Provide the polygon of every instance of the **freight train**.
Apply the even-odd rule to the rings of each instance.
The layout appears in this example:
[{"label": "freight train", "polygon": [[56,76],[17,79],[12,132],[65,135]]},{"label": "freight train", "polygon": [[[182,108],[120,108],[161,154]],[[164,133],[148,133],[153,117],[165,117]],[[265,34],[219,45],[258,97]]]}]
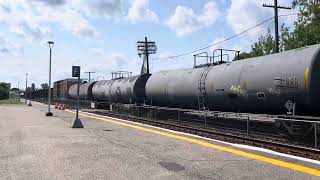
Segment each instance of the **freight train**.
[{"label": "freight train", "polygon": [[[287,112],[285,105],[289,100],[294,103],[297,112],[320,112],[320,44],[315,45],[274,54],[235,61],[227,62],[217,62],[211,61],[206,64],[188,69],[169,70],[159,72],[152,74],[144,74],[131,77],[93,82],[80,85],[80,99],[95,101],[117,103],[142,103],[146,101],[158,106],[187,108],[202,109],[206,108],[213,111],[218,111],[249,112],[256,113],[260,112],[269,113]],[[76,84],[69,89],[69,96],[76,99]]]}]

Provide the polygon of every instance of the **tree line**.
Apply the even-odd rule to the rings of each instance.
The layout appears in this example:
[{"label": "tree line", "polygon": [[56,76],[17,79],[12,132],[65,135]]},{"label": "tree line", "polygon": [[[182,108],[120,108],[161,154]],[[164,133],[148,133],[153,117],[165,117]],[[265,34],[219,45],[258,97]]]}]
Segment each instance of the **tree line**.
[{"label": "tree line", "polygon": [[7,99],[9,99],[10,93],[10,91],[14,91],[18,93],[19,94],[20,92],[24,92],[24,98],[25,96],[30,97],[30,96],[39,97],[43,97],[43,98],[47,96],[48,95],[48,91],[49,87],[47,83],[45,83],[41,84],[41,88],[36,88],[34,83],[31,84],[31,87],[27,87],[26,91],[20,91],[20,90],[16,88],[12,88],[11,90],[11,84],[9,83],[4,82],[0,82],[0,100]]},{"label": "tree line", "polygon": [[0,82],[0,100],[7,99],[9,98],[10,87],[11,87],[10,83]]},{"label": "tree line", "polygon": [[[301,47],[303,47],[320,43],[320,0],[293,0],[292,5],[293,8],[299,8],[298,19],[294,23],[293,30],[283,24],[281,25],[280,32],[280,46],[279,48],[281,52],[284,51]],[[275,42],[274,38],[271,34],[270,28],[268,29],[267,34],[260,37],[257,42],[253,43],[249,52],[245,52],[240,54],[240,59],[267,55],[275,52]]]}]

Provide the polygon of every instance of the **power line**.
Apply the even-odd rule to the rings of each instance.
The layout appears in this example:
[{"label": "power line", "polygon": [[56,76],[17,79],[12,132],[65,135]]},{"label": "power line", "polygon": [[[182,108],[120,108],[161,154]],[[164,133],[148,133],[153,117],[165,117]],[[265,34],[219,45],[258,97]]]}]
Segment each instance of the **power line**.
[{"label": "power line", "polygon": [[[180,54],[178,55],[170,56],[162,58],[152,58],[152,60],[157,60],[172,59],[196,53],[197,52],[202,51],[209,48],[220,44],[224,42],[228,41],[245,33],[246,33],[251,30],[266,23],[274,18],[275,17],[271,17],[267,19],[239,33],[222,40],[216,43],[209,45],[205,47],[201,48],[185,53]],[[297,13],[290,13],[292,14],[287,14],[277,16],[280,17],[289,16],[299,14]]]}]

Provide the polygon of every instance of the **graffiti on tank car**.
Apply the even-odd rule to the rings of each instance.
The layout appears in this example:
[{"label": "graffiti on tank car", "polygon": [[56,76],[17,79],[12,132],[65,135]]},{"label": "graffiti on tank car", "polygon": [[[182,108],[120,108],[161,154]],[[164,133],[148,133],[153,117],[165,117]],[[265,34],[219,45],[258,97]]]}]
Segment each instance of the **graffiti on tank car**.
[{"label": "graffiti on tank car", "polygon": [[274,88],[267,88],[267,91],[271,94],[278,96],[279,96],[281,92],[279,88],[272,87]]},{"label": "graffiti on tank car", "polygon": [[242,89],[240,85],[233,85],[230,87],[230,91],[231,91],[239,96],[246,96],[247,93],[246,90]]},{"label": "graffiti on tank car", "polygon": [[274,87],[277,89],[282,89],[293,88],[297,88],[298,86],[297,80],[296,77],[292,77],[282,78],[276,77],[278,78],[274,78]]},{"label": "graffiti on tank car", "polygon": [[121,92],[120,87],[117,87],[116,91],[116,95],[119,96],[121,95]]}]

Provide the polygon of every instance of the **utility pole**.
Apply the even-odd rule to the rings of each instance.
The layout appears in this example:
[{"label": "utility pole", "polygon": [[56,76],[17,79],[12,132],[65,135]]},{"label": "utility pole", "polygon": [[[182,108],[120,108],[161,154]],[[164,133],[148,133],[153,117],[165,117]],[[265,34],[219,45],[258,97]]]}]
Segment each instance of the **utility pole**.
[{"label": "utility pole", "polygon": [[[145,60],[146,58],[147,72],[145,73],[150,74],[149,69],[149,55],[151,54],[155,54],[157,52],[157,48],[155,42],[151,41],[148,41],[147,37],[145,37],[145,41],[139,41],[137,42],[137,46],[138,54],[139,56],[144,55]],[[144,67],[144,64],[143,65]]]},{"label": "utility pole", "polygon": [[84,72],[84,73],[89,75],[89,83],[91,80],[91,74],[94,74],[96,72]]},{"label": "utility pole", "polygon": [[279,51],[279,30],[278,25],[279,27],[278,22],[278,9],[291,9],[290,7],[278,6],[278,0],[274,0],[274,5],[271,5],[263,4],[263,7],[274,8],[274,12],[275,26],[275,52],[278,53]]}]

